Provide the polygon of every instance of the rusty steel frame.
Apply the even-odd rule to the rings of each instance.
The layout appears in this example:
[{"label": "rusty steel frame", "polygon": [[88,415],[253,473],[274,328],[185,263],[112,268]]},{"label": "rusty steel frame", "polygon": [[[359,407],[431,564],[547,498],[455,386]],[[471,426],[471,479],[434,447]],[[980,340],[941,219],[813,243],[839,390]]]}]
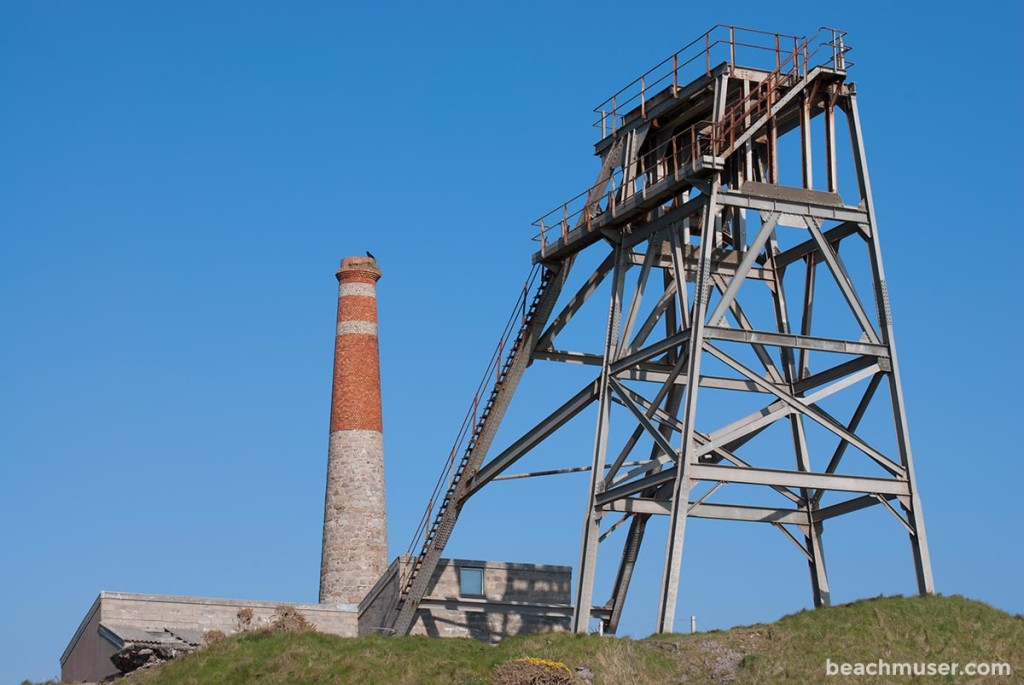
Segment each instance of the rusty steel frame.
[{"label": "rusty steel frame", "polygon": [[[811,42],[795,43],[791,57],[802,65],[791,72],[740,66],[731,61],[707,69],[694,83],[680,87],[673,57],[672,85],[648,98],[646,78],[635,110],[622,114],[613,99],[614,130],[596,145],[602,160],[596,183],[580,196],[580,211],[561,210],[561,225],[539,222],[541,247],[533,259],[547,274],[510,354],[509,373],[495,387],[493,410],[452,482],[436,534],[420,552],[418,573],[408,579],[391,624],[396,634],[408,633],[436,563],[467,497],[477,494],[584,409],[597,404],[597,422],[588,465],[516,475],[516,477],[583,471],[590,473],[573,601],[572,630],[583,633],[597,617],[609,633],[616,630],[650,516],[668,516],[668,530],[655,629],[673,631],[686,526],[690,518],[768,523],[794,542],[807,562],[814,606],[828,606],[830,591],[822,537],[826,521],[882,503],[909,533],[918,592],[935,592],[909,437],[886,284],[855,89],[846,79],[844,34],[831,30],[832,60],[810,66]],[[598,366],[597,377],[489,462],[485,453],[523,371],[533,360]],[[607,279],[611,284],[602,351],[580,352],[558,348],[559,335]],[[697,427],[700,398],[713,389],[762,396],[762,408],[722,425]],[[629,524],[610,600],[595,608],[593,595],[599,545],[627,519]],[[816,297],[825,281],[833,283],[844,311],[860,332],[859,339],[811,331]],[[836,109],[847,119],[858,198],[846,202],[836,193]],[[888,455],[862,435],[862,418],[886,385],[896,453]],[[785,425],[792,447],[792,467],[765,467],[757,438],[775,422]],[[577,253],[604,245],[610,252],[570,298],[559,297]],[[779,185],[778,137],[799,136],[800,188]],[[825,122],[826,190],[813,190],[811,120],[821,115]],[[756,486],[781,502],[771,506],[713,501],[732,484]],[[870,286],[858,288],[840,252],[866,249]],[[679,130],[717,140],[710,155],[678,155]],[[841,418],[823,408],[821,400],[842,394],[857,401],[851,417]],[[622,421],[634,428],[623,446],[611,453],[610,425]],[[744,309],[746,292],[763,287],[771,298],[770,308]],[[806,431],[812,425],[836,442],[826,453],[811,448]],[[802,268],[799,293],[787,291],[784,275]],[[632,454],[644,438],[653,444],[643,459]],[[826,505],[821,500],[829,493],[852,493]],[[609,511],[624,515],[601,532]],[[724,376],[704,372],[708,362],[726,371]],[[734,125],[726,140],[721,135],[724,120]],[[700,483],[708,484],[705,493],[690,499]],[[782,237],[801,240],[784,250]],[[642,315],[643,300],[655,304]],[[557,225],[557,239],[545,234]]]}]

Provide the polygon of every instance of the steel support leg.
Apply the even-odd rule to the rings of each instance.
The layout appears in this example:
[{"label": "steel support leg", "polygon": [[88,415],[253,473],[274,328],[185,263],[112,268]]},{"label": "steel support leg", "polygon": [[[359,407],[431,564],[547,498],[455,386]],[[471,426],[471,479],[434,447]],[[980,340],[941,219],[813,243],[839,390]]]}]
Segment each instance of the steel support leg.
[{"label": "steel support leg", "polygon": [[918,589],[921,594],[930,594],[935,592],[921,503],[917,489],[899,369],[894,338],[892,320],[877,227],[860,123],[855,93],[849,95],[849,107],[848,118],[861,197],[868,214],[870,229],[870,252],[877,305],[883,341],[888,347],[891,370],[888,374],[892,408],[898,447],[910,490],[909,505],[904,507],[910,525],[914,532],[910,536]]},{"label": "steel support leg", "polygon": [[[802,489],[800,507],[806,513],[807,519],[804,547],[807,553],[813,603],[815,607],[830,606],[830,593],[821,540],[822,526],[814,523],[812,510],[811,493],[806,489]],[[774,256],[777,252],[773,238],[769,259],[773,266],[773,300],[777,328],[780,333],[789,334],[788,306],[785,295],[783,271],[774,264]],[[802,414],[795,413],[790,416],[791,430],[797,469],[806,472],[811,472],[810,460]],[[781,358],[783,374],[792,395],[794,391],[794,384],[803,372],[798,367],[792,348],[781,347]],[[801,320],[801,333],[805,335],[804,329],[809,322],[810,304],[813,300],[813,280],[811,289],[805,288]]]},{"label": "steel support leg", "polygon": [[720,182],[717,176],[712,181],[710,194],[705,210],[699,263],[690,322],[691,332],[688,347],[687,380],[683,402],[683,420],[680,451],[677,457],[677,475],[674,488],[661,592],[658,611],[657,632],[673,632],[686,522],[688,512],[688,497],[691,485],[687,470],[696,453],[695,424],[701,360],[703,350],[705,323],[711,286],[710,273],[714,243],[714,228],[717,211],[716,206]]},{"label": "steel support leg", "polygon": [[[632,519],[623,547],[622,556],[609,603],[610,614],[605,626],[605,633],[614,634],[617,630],[632,577],[650,515],[636,514]],[[663,271],[663,280],[664,292],[671,294],[680,282],[685,286],[685,275],[679,270],[684,268],[676,236],[674,232],[669,235],[673,250],[673,269]],[[675,416],[679,409],[682,397],[682,387],[673,383],[665,398],[664,411],[671,416]],[[666,338],[679,332],[675,302],[670,302],[665,309],[663,318]],[[660,250],[663,237],[657,234],[649,240],[648,255]],[[667,363],[674,364],[678,361],[675,350],[668,350],[666,358]],[[672,428],[663,425],[660,431],[667,441],[671,439]],[[650,459],[654,459],[660,452],[656,446],[651,449]],[[622,345],[629,336],[624,334]],[[686,298],[684,289],[682,302]],[[675,278],[678,270],[680,278]],[[643,430],[642,424],[637,430]],[[631,303],[631,311],[635,303]]]},{"label": "steel support leg", "polygon": [[[808,565],[810,576],[814,607],[826,607],[831,605],[830,592],[821,537],[823,526],[819,523],[815,523],[814,518],[815,505],[811,501],[810,492],[806,489],[801,489],[801,500],[800,508],[806,512],[807,519],[805,541],[805,548],[808,553]],[[802,415],[794,415],[791,417],[798,462],[798,469],[802,471],[810,471],[809,459]]]},{"label": "steel support leg", "polygon": [[589,494],[585,513],[578,568],[579,577],[577,582],[571,628],[574,633],[588,633],[592,606],[593,589],[600,528],[600,512],[594,508],[599,487],[603,487],[603,480],[611,401],[610,366],[616,355],[622,308],[624,273],[628,265],[623,248],[615,246],[615,263],[608,317],[604,355],[599,383],[598,414],[589,484]]},{"label": "steel support leg", "polygon": [[[605,630],[609,635],[616,632],[644,535],[649,515],[636,514],[631,522],[624,548],[610,603],[611,611]],[[670,416],[675,416],[679,410],[683,395],[681,386],[673,385],[666,398],[664,408],[665,413]],[[672,429],[664,425],[660,431],[667,440],[671,438]],[[674,331],[675,317],[667,317],[666,327]],[[652,448],[651,459],[655,457],[658,452],[657,448]],[[655,490],[641,494],[645,496],[654,496]],[[669,354],[669,360],[675,362],[675,355]],[[656,469],[651,472],[656,472],[661,469]]]},{"label": "steel support leg", "polygon": [[610,605],[610,615],[605,628],[606,633],[612,634],[616,632],[643,539],[647,523],[650,518],[650,514],[635,514],[632,519],[624,544],[622,557],[617,574]]}]

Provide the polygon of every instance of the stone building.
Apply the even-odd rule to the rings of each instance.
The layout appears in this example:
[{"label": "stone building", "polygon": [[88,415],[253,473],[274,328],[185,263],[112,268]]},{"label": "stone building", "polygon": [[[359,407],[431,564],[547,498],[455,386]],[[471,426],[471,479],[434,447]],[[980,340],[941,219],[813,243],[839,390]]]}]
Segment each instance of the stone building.
[{"label": "stone building", "polygon": [[[394,607],[409,560],[401,557],[388,564],[384,476],[383,425],[381,412],[376,291],[381,272],[373,257],[343,259],[338,273],[339,291],[319,598],[319,604],[101,592],[83,619],[60,658],[63,682],[95,682],[118,672],[110,658],[128,646],[148,645],[186,652],[199,644],[207,630],[229,633],[268,624],[282,604],[293,608],[320,631],[348,637],[379,633],[383,615]],[[571,567],[442,558],[433,575],[410,633],[442,637],[470,637],[491,642],[519,633],[567,630],[571,614]]]},{"label": "stone building", "polygon": [[[453,559],[442,559],[434,573],[409,634],[439,637],[469,637],[492,642],[517,634],[568,629],[571,612],[571,567]],[[397,558],[358,606],[358,628],[360,636],[378,633],[384,616],[397,603],[400,579],[412,563],[409,558]]]},{"label": "stone building", "polygon": [[[60,659],[62,681],[69,683],[85,681],[93,683],[118,672],[110,658],[128,644],[166,645],[180,643],[184,652],[200,643],[205,632],[213,630],[229,633],[269,624],[280,602],[255,601],[111,592],[101,592],[75,632]],[[355,611],[344,611],[316,604],[290,604],[320,631],[342,635],[355,635],[358,631]]]}]

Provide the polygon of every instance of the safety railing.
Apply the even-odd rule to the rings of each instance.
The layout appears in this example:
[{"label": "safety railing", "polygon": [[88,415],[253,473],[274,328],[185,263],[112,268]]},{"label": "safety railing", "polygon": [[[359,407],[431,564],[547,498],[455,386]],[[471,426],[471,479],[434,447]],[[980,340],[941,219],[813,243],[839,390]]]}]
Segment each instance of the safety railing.
[{"label": "safety railing", "polygon": [[[671,87],[674,96],[679,88],[703,73],[708,76],[719,63],[772,70],[778,70],[788,55],[814,39],[735,26],[718,24],[650,69],[597,106],[593,111],[600,116],[593,125],[601,130],[602,139],[616,132],[622,126],[625,116],[638,109],[641,117],[647,117],[647,104],[651,97]],[[843,43],[845,32],[823,27],[817,35],[827,32],[832,48],[830,59],[821,64],[831,64],[838,69],[845,69],[849,64],[845,59],[845,54],[849,49]]]},{"label": "safety railing", "polygon": [[[784,87],[793,85],[806,76],[812,67],[830,65],[839,70],[845,70],[849,64],[844,55],[850,49],[844,45],[845,32],[823,26],[814,36],[796,43],[785,53],[776,52],[777,67],[751,90],[750,94],[740,100],[728,109],[720,121],[715,123],[714,140],[715,154],[720,154],[733,146],[737,137],[749,126],[771,109]],[[818,61],[818,57],[828,54],[828,58]],[[826,52],[822,51],[825,46],[831,49]]]},{"label": "safety railing", "polygon": [[540,242],[543,255],[551,242],[560,239],[567,243],[570,232],[581,226],[590,232],[593,222],[607,213],[614,214],[620,206],[638,196],[644,197],[653,184],[667,177],[677,177],[681,170],[694,165],[698,159],[717,153],[715,122],[704,121],[672,136],[639,156],[635,165],[615,167],[609,177],[585,190],[539,218],[531,224],[538,230],[533,239]]},{"label": "safety railing", "polygon": [[[726,153],[747,128],[769,111],[781,95],[781,91],[805,77],[813,67],[829,66],[843,71],[853,65],[846,57],[845,32],[823,26],[811,39],[718,25],[652,69],[597,108],[603,116],[598,123],[604,135],[610,115],[617,129],[622,125],[622,101],[634,109],[639,100],[642,115],[648,92],[657,92],[651,88],[670,78],[677,89],[680,69],[702,57],[705,69],[710,73],[713,64],[711,56],[715,46],[727,48],[729,63],[736,67],[738,51],[746,49],[770,53],[773,69],[746,96],[729,107],[720,121],[701,121],[644,152],[633,165],[615,167],[607,179],[599,182],[542,216],[532,224],[538,230],[533,239],[540,242],[542,255],[552,241],[560,239],[565,243],[571,231],[579,227],[590,229],[594,220],[608,212],[614,213],[619,206],[637,195],[645,195],[649,186],[670,175],[678,176],[680,169],[694,166],[698,159],[706,156],[719,157]],[[749,34],[770,38],[770,47],[742,41],[738,36]],[[726,39],[713,39],[716,31],[727,30]],[[600,108],[610,104],[610,112]],[[668,74],[661,72],[671,64]],[[745,66],[756,66],[745,60]],[[696,55],[689,54],[699,47]]]}]

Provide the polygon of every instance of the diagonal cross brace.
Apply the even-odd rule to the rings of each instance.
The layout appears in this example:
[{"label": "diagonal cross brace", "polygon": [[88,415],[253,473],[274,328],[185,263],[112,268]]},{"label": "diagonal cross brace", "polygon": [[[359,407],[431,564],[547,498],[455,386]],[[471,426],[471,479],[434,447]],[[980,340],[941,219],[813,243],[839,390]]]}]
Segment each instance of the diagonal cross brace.
[{"label": "diagonal cross brace", "polygon": [[906,472],[904,468],[876,450],[859,438],[848,431],[831,416],[809,404],[784,392],[765,380],[730,356],[719,350],[709,343],[704,343],[705,350],[770,393],[775,395],[782,401],[847,441],[865,453],[891,474],[898,477],[904,477]]},{"label": "diagonal cross brace", "polygon": [[830,243],[822,233],[820,226],[820,220],[810,217],[805,220],[807,226],[847,303],[853,312],[864,333],[872,343],[879,344],[880,340],[860,300],[857,295],[852,283],[837,254]]},{"label": "diagonal cross brace", "polygon": [[709,326],[719,326],[724,318],[726,312],[735,298],[737,293],[774,230],[779,219],[779,213],[771,213],[764,222],[753,242],[744,255],[736,270],[735,274],[709,318],[707,322]]}]

